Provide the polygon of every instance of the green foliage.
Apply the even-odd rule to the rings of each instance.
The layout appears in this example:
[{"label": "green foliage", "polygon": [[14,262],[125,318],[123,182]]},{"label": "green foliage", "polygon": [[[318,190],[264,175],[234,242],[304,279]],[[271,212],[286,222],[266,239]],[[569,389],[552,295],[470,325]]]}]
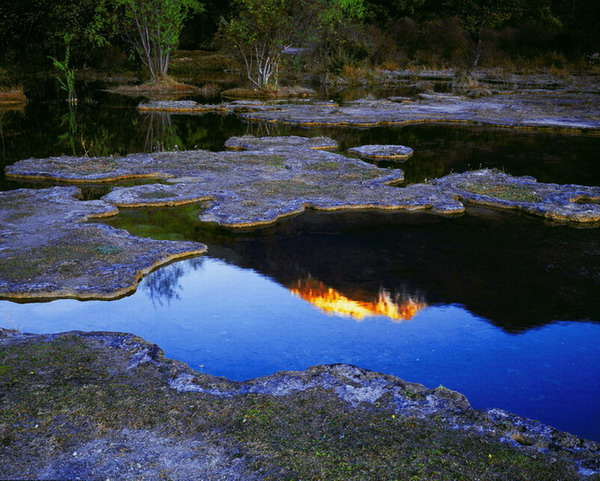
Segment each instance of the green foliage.
[{"label": "green foliage", "polygon": [[376,24],[383,25],[387,24],[390,20],[409,16],[419,12],[426,0],[365,0],[364,11],[364,15],[368,21]]},{"label": "green foliage", "polygon": [[285,47],[294,43],[298,33],[294,27],[294,19],[290,0],[237,0],[234,5],[238,12],[237,16],[221,24],[221,38],[223,43],[234,48],[243,60],[248,78],[257,89],[269,89],[277,86],[279,69],[282,52]]},{"label": "green foliage", "polygon": [[64,60],[61,61],[54,57],[49,57],[52,61],[54,66],[60,73],[54,76],[57,79],[62,90],[66,92],[68,96],[68,101],[71,105],[77,103],[77,99],[75,89],[75,69],[70,66],[71,47],[74,37],[73,33],[63,34],[63,38],[65,46],[65,53]]},{"label": "green foliage", "polygon": [[43,0],[0,1],[0,50],[6,58],[20,63],[25,60],[35,63],[38,68],[48,56],[57,56],[64,48],[64,38],[66,34],[74,36],[71,42],[72,52],[76,58],[88,58],[91,50],[85,32],[88,26],[93,20],[97,0],[54,0],[50,2]]}]

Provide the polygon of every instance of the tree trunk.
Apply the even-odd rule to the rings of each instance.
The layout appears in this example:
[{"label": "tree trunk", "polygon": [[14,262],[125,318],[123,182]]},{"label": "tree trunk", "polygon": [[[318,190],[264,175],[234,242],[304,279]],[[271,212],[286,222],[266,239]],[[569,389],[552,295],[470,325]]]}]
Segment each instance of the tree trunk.
[{"label": "tree trunk", "polygon": [[482,40],[481,36],[482,28],[480,28],[476,31],[470,33],[471,38],[475,44],[473,54],[468,71],[469,74],[477,68],[482,52]]}]

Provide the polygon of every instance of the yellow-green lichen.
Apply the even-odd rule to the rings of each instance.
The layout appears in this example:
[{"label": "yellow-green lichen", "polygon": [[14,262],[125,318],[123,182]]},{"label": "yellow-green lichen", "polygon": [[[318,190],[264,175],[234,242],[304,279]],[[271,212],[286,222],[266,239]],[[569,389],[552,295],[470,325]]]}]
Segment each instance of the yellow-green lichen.
[{"label": "yellow-green lichen", "polygon": [[538,202],[542,199],[537,194],[534,188],[528,185],[512,183],[506,184],[497,184],[483,181],[481,182],[473,182],[465,185],[464,188],[468,192],[514,202],[527,202],[531,203]]}]

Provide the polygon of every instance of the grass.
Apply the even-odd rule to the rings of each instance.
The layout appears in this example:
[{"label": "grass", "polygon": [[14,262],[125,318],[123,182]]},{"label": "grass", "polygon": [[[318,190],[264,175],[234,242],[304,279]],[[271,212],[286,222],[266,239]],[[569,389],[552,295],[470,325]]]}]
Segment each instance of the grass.
[{"label": "grass", "polygon": [[207,71],[224,71],[233,69],[238,65],[235,59],[232,55],[216,52],[210,52],[198,50],[176,50],[171,59],[170,68],[173,72],[189,74]]},{"label": "grass", "polygon": [[181,94],[194,93],[198,92],[198,88],[194,86],[179,82],[175,79],[169,76],[167,76],[160,79],[154,79],[139,85],[122,85],[108,90],[112,92],[131,95],[152,94]]},{"label": "grass", "polygon": [[312,169],[319,171],[332,171],[339,170],[340,168],[340,163],[335,161],[324,161],[320,162],[316,162],[309,165]]},{"label": "grass", "polygon": [[226,90],[221,93],[225,97],[237,98],[256,99],[288,98],[302,98],[311,97],[317,94],[312,90],[304,87],[296,86],[290,87],[281,87],[274,89],[265,89],[235,88]]},{"label": "grass", "polygon": [[514,202],[526,202],[530,203],[539,202],[541,199],[536,193],[534,188],[523,184],[497,184],[485,182],[478,182],[476,183],[471,183],[464,186],[464,189],[468,192]]},{"label": "grass", "polygon": [[27,101],[27,97],[25,95],[23,85],[11,87],[4,87],[0,86],[0,103],[22,103]]}]

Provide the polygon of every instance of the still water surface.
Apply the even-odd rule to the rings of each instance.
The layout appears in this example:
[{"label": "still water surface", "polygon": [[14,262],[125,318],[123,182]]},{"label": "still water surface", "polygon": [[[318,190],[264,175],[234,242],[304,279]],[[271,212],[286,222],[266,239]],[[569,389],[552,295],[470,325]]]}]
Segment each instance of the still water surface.
[{"label": "still water surface", "polygon": [[[512,213],[475,209],[460,218],[442,218],[426,214],[308,213],[266,229],[234,233],[195,221],[201,205],[175,209],[128,210],[107,222],[136,234],[160,238],[199,240],[209,245],[209,256],[171,264],[143,280],[136,294],[120,300],[84,302],[69,300],[24,304],[0,301],[0,326],[31,332],[57,332],[76,329],[132,332],[160,345],[168,356],[208,373],[241,380],[286,369],[301,369],[320,363],[348,362],[434,387],[440,384],[465,393],[476,408],[500,407],[600,441],[600,229],[575,229]],[[328,135],[339,141],[342,153],[349,147],[371,143],[402,143],[415,148],[415,156],[402,165],[409,183],[478,167],[497,167],[516,175],[534,175],[543,181],[600,185],[600,170],[597,165],[600,138],[449,125],[406,126],[401,128],[304,130],[242,123],[234,117],[211,114],[200,116],[139,115],[133,107],[138,100],[124,100],[91,90],[89,99],[72,112],[59,103],[30,102],[23,112],[6,112],[0,115],[4,165],[23,158],[67,154],[108,155],[175,147],[220,150],[227,137],[246,133],[277,135]],[[3,189],[25,186],[0,179]],[[98,196],[103,190],[88,188],[87,195]]]}]

